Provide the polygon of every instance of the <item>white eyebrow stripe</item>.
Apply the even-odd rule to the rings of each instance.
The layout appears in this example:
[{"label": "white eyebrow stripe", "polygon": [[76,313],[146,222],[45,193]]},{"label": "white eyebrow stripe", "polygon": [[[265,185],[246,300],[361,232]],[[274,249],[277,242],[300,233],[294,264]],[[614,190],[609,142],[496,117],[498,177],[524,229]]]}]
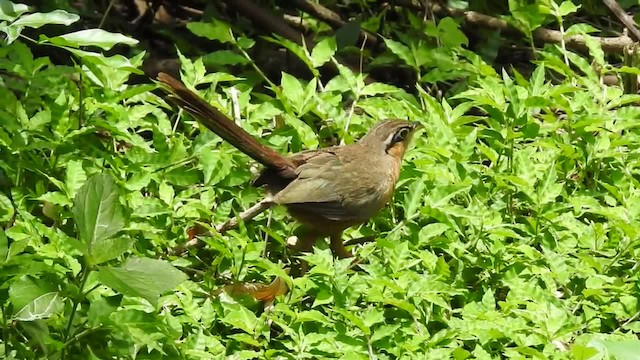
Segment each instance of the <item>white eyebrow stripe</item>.
[{"label": "white eyebrow stripe", "polygon": [[391,133],[386,139],[384,142],[387,148],[388,146],[389,148],[389,144],[390,145],[392,141],[394,136],[395,136],[395,133]]}]

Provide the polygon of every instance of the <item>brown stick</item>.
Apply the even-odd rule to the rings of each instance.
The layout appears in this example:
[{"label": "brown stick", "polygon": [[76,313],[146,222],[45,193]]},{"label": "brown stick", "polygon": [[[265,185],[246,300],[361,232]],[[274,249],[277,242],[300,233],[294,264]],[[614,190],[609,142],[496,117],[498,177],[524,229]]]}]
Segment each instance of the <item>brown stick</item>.
[{"label": "brown stick", "polygon": [[[270,32],[277,34],[290,40],[300,45],[305,44],[310,51],[315,47],[315,43],[310,39],[305,37],[286,23],[283,19],[276,16],[266,9],[260,7],[250,0],[225,0],[228,5],[235,8],[254,23]],[[338,73],[338,67],[332,62],[327,62],[326,65],[330,70],[336,74]],[[366,84],[377,82],[370,75],[363,79]],[[354,65],[346,64],[355,74],[360,73],[360,70]]]},{"label": "brown stick", "polygon": [[627,28],[632,36],[633,40],[640,41],[640,30],[636,27],[635,22],[622,8],[615,0],[602,0],[605,4]]},{"label": "brown stick", "polygon": [[[216,225],[215,228],[216,232],[223,234],[227,231],[236,228],[240,222],[248,222],[261,213],[272,207],[274,203],[267,198],[262,200],[240,214],[236,217],[231,218],[221,224]],[[202,247],[205,243],[200,239],[196,237],[174,248],[169,251],[169,255],[180,255],[189,250]]]},{"label": "brown stick", "polygon": [[[468,24],[490,29],[498,30],[515,35],[523,35],[519,30],[503,20],[473,11],[469,11],[451,8],[445,8],[439,5],[435,4],[431,7],[435,13],[446,14],[462,18]],[[599,42],[604,52],[611,53],[623,53],[625,48],[635,43],[629,36],[623,35],[616,37],[590,37]],[[560,43],[563,39],[562,32],[555,30],[551,30],[543,28],[539,28],[533,31],[533,39],[545,43]],[[580,35],[575,35],[563,38],[567,47],[576,50],[584,51],[588,50],[584,36]],[[424,10],[424,8],[410,0],[406,0],[397,2],[403,6],[418,10]]]},{"label": "brown stick", "polygon": [[[335,28],[340,28],[346,24],[338,14],[319,4],[308,0],[296,0],[297,6],[308,13]],[[359,35],[359,39],[360,43],[367,42],[365,43],[369,46],[375,47],[381,42],[377,35],[361,29]]]}]

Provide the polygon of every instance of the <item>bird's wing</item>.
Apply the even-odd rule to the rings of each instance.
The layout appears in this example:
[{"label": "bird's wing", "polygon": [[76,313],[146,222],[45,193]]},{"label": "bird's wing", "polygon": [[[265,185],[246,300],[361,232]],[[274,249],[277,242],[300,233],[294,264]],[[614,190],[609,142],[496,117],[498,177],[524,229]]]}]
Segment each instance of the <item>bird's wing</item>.
[{"label": "bird's wing", "polygon": [[343,160],[337,155],[330,151],[316,151],[296,154],[292,159],[294,163],[301,163],[296,169],[297,178],[285,187],[282,191],[278,192],[274,198],[276,202],[281,204],[310,203],[339,202],[341,198],[335,186],[335,169],[343,167]]},{"label": "bird's wing", "polygon": [[[297,178],[275,195],[274,199],[276,203],[285,205],[291,209],[297,209],[309,213],[314,213],[327,219],[339,221],[348,221],[368,217],[367,204],[376,189],[370,188],[365,184],[377,184],[379,181],[364,181],[360,178],[362,165],[367,168],[368,164],[364,164],[360,156],[350,153],[353,149],[344,146],[343,148],[329,148],[318,151],[295,154],[291,160],[300,165],[296,168]],[[349,201],[345,201],[348,196]]]}]

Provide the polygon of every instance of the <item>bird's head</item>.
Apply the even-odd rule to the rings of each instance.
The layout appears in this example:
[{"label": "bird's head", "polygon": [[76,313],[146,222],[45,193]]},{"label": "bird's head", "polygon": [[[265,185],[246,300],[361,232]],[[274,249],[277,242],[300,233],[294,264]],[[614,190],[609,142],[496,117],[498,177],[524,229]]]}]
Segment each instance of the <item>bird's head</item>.
[{"label": "bird's head", "polygon": [[382,151],[399,159],[402,158],[411,140],[413,133],[423,125],[416,121],[411,122],[403,120],[386,120],[378,124],[369,131],[359,142],[361,144],[371,148],[374,151]]}]

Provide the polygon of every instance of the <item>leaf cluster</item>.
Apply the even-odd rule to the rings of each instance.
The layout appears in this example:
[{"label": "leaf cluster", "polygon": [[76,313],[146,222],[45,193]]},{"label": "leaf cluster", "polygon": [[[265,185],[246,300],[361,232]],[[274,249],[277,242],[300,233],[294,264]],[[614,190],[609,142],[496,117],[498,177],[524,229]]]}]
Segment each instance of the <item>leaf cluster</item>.
[{"label": "leaf cluster", "polygon": [[[303,258],[310,264],[308,274],[292,279],[285,270],[293,257],[284,244],[297,229],[280,208],[224,234],[203,235],[204,249],[179,257],[165,254],[260,200],[262,191],[248,186],[255,170],[247,158],[168,104],[152,84],[129,84],[128,79],[139,72],[145,52],[130,57],[102,54],[116,44],[136,45],[128,36],[95,29],[36,39],[21,34],[24,29],[53,24],[70,25],[79,17],[62,10],[39,14],[20,4],[0,0],[0,31],[6,35],[0,51],[0,253],[0,354],[7,358],[278,358],[381,358],[491,358],[627,359],[637,355],[640,311],[638,281],[640,194],[638,167],[640,96],[603,83],[605,75],[637,74],[636,67],[610,65],[597,41],[588,41],[589,54],[572,53],[562,44],[537,49],[532,74],[498,68],[467,48],[468,39],[454,18],[426,22],[411,13],[383,40],[387,49],[372,62],[409,68],[416,81],[410,89],[365,81],[365,75],[341,64],[335,56],[342,52],[335,37],[323,35],[312,49],[277,36],[267,38],[272,47],[287,49],[304,63],[311,75],[307,80],[282,72],[279,79],[270,79],[251,58],[257,40],[221,20],[193,22],[186,27],[195,35],[225,47],[195,59],[178,52],[183,82],[266,144],[284,153],[358,140],[378,119],[399,118],[421,122],[426,128],[408,151],[393,202],[366,225],[346,231],[346,238],[373,236],[375,241],[355,248],[360,264],[334,259],[324,241]],[[539,0],[534,9],[518,1],[509,1],[511,20],[530,33],[542,24],[560,22],[579,8],[571,3]],[[281,278],[291,290],[266,308],[257,300],[223,292],[238,282],[269,282]],[[28,43],[65,49],[77,65],[55,65],[49,58],[34,56]],[[332,62],[339,72],[327,80],[322,66]],[[589,35],[578,23],[566,31]]]}]

